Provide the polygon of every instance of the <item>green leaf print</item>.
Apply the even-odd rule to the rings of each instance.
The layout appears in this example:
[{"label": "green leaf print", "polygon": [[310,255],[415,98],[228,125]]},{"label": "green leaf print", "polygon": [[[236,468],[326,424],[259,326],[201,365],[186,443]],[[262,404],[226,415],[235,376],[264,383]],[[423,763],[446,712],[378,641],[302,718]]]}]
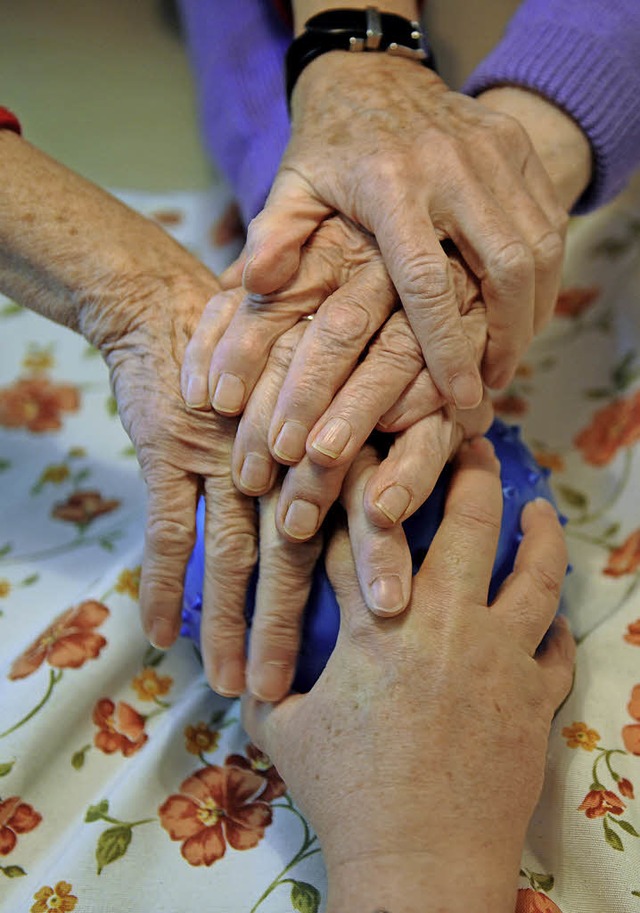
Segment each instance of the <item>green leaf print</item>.
[{"label": "green leaf print", "polygon": [[292,883],[291,896],[291,900],[293,908],[298,913],[317,913],[320,902],[320,892],[313,885],[303,882],[295,881]]},{"label": "green leaf print", "polygon": [[606,841],[612,849],[619,851],[624,851],[624,845],[619,835],[612,830],[605,817],[603,823],[605,838]]},{"label": "green leaf print", "polygon": [[108,829],[101,834],[96,849],[96,858],[98,865],[97,871],[98,875],[102,873],[103,868],[125,855],[132,838],[132,830],[130,826],[126,825],[119,825]]}]

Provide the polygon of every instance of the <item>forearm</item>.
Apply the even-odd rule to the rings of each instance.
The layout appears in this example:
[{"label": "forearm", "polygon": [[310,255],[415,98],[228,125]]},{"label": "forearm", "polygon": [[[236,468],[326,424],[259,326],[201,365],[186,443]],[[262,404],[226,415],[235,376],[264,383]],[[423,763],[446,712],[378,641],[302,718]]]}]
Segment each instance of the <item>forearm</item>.
[{"label": "forearm", "polygon": [[[18,136],[7,131],[0,131],[0,162],[4,176],[0,188],[0,290],[25,306],[84,335],[93,343],[99,344],[106,324],[123,326],[135,318],[137,304],[148,288],[180,274],[181,260],[189,256],[159,228],[106,193],[47,156]],[[200,269],[211,280],[206,270],[190,257],[189,266],[198,275]]]}]

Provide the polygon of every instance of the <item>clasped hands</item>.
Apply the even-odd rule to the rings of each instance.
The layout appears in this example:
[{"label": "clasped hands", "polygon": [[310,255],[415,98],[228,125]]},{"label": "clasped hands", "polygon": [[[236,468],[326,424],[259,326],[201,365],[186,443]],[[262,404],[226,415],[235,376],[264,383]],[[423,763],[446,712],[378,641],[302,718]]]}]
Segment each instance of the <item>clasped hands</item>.
[{"label": "clasped hands", "polygon": [[[279,596],[263,570],[248,662],[248,685],[255,694],[270,701],[285,696],[293,676],[301,614],[308,589],[287,566],[312,563],[319,547],[313,539],[349,477],[348,470],[374,428],[385,433],[391,447],[379,466],[368,469],[361,502],[348,519],[364,601],[374,613],[391,615],[406,608],[411,588],[411,561],[400,524],[426,500],[444,465],[463,439],[486,431],[493,414],[482,384],[506,386],[532,334],[550,317],[558,286],[566,215],[526,134],[516,122],[450,90],[433,73],[381,54],[366,62],[351,60],[358,55],[332,54],[308,67],[294,93],[293,137],[265,208],[250,226],[245,254],[223,278],[230,291],[210,301],[184,356],[181,390],[189,407],[240,419],[232,454],[233,483],[248,496],[266,495],[288,465],[274,515],[282,549]],[[243,690],[244,627],[233,610],[210,594],[205,583],[203,630],[210,681],[223,693],[238,694]],[[348,89],[356,75],[360,95],[357,113]],[[231,295],[238,306],[229,322],[221,318]],[[219,552],[206,543],[208,561],[219,561]],[[306,560],[293,543],[310,543]],[[326,102],[329,80],[333,86],[331,105]]]}]

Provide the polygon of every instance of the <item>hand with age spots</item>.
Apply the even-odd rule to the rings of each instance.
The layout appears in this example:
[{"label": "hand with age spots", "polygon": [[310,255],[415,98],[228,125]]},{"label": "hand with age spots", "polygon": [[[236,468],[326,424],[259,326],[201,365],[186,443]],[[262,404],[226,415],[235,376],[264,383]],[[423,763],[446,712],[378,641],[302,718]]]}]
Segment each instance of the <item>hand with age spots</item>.
[{"label": "hand with age spots", "polygon": [[[566,566],[566,547],[555,511],[546,501],[527,504],[522,517],[523,538],[513,572],[489,606],[487,595],[501,519],[500,469],[487,440],[476,439],[460,448],[442,523],[415,581],[408,609],[396,619],[379,619],[367,609],[360,592],[348,535],[342,528],[331,537],[326,566],[340,604],[341,624],[337,645],[320,679],[308,694],[291,696],[275,706],[243,698],[243,722],[254,743],[270,756],[299,806],[320,837],[329,878],[327,913],[367,913],[379,909],[415,913],[437,908],[452,913],[513,913],[521,853],[527,827],[541,790],[549,731],[553,715],[571,687],[575,645],[564,620],[555,617]],[[366,450],[355,462],[345,481],[346,499],[374,458]]]}]

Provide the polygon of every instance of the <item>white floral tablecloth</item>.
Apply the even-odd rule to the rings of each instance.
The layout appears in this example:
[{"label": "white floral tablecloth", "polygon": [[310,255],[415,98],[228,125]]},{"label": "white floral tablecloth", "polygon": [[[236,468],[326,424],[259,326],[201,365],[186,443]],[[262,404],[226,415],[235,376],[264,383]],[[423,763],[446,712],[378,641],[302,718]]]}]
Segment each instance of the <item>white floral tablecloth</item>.
[{"label": "white floral tablecloth", "polygon": [[[250,745],[238,722],[239,707],[210,693],[191,643],[182,641],[166,655],[149,648],[138,624],[136,603],[144,524],[144,489],[133,452],[116,416],[104,365],[84,340],[0,298],[0,910],[4,913],[116,913],[282,913],[323,911],[327,884],[316,840],[269,761]],[[567,613],[580,640],[575,690],[555,719],[544,792],[531,827],[522,866],[518,913],[640,913],[640,718],[640,191],[639,187],[610,208],[572,225],[565,281],[555,321],[530,352],[511,389],[495,403],[502,417],[523,424],[525,437],[543,464],[551,467],[559,504],[570,519],[567,529],[573,566],[566,588]],[[219,185],[209,194],[123,195],[124,200],[157,220],[216,270],[238,250],[228,196]],[[425,814],[438,816],[425,795]]]}]

